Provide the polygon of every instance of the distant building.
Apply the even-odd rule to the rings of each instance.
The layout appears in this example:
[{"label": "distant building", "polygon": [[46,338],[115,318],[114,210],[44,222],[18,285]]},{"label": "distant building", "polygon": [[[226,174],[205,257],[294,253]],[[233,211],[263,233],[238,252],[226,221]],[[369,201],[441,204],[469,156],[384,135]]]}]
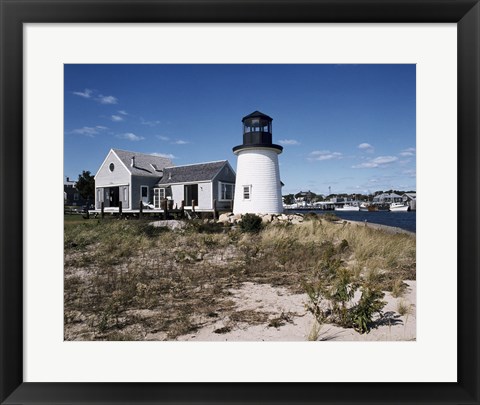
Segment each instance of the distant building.
[{"label": "distant building", "polygon": [[373,202],[382,204],[386,203],[401,202],[403,201],[402,196],[399,195],[395,193],[383,193],[378,195],[373,198]]},{"label": "distant building", "polygon": [[295,194],[295,198],[297,202],[301,203],[310,204],[317,196],[317,195],[309,190],[310,191],[305,192],[301,191],[299,193]]},{"label": "distant building", "polygon": [[81,206],[85,205],[87,201],[81,197],[80,193],[76,188],[76,182],[71,180],[67,176],[64,182],[64,205],[71,206]]},{"label": "distant building", "polygon": [[416,210],[416,193],[405,193],[402,195],[402,199],[405,204],[408,204],[411,210]]}]

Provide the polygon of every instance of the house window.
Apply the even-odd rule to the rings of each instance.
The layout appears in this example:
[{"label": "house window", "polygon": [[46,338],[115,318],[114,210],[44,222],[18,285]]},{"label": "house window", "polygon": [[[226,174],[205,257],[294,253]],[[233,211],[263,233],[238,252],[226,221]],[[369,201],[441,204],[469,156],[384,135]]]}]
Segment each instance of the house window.
[{"label": "house window", "polygon": [[232,200],[234,197],[234,184],[220,183],[220,200]]},{"label": "house window", "polygon": [[97,201],[100,202],[102,201],[102,189],[97,189]]},{"label": "house window", "polygon": [[110,172],[113,172],[115,168],[115,167],[114,163],[110,163],[109,168]]},{"label": "house window", "polygon": [[78,193],[74,193],[74,201],[78,201],[79,199],[79,194]]},{"label": "house window", "polygon": [[123,190],[123,199],[126,203],[127,199],[127,187],[124,187]]},{"label": "house window", "polygon": [[251,194],[251,185],[246,185],[244,186],[243,187],[243,199],[246,200],[250,200]]},{"label": "house window", "polygon": [[141,201],[146,204],[148,203],[148,199],[149,195],[148,194],[149,190],[148,186],[141,185]]},{"label": "house window", "polygon": [[161,200],[165,199],[166,194],[165,189],[166,188],[155,188],[154,191],[154,206],[156,209],[160,209],[161,207]]}]

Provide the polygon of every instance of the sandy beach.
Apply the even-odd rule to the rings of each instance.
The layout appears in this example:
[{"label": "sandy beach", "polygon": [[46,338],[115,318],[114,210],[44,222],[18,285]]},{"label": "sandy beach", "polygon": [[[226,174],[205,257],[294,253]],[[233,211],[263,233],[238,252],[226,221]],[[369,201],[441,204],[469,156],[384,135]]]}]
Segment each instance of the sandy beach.
[{"label": "sandy beach", "polygon": [[[268,315],[268,319],[264,324],[252,326],[246,323],[237,323],[228,317],[218,319],[191,334],[180,336],[177,340],[200,341],[304,341],[311,340],[316,323],[315,318],[306,310],[307,294],[291,294],[283,287],[276,288],[265,284],[256,284],[247,282],[239,289],[231,291],[238,311],[254,311]],[[318,331],[317,341],[414,341],[416,337],[416,318],[415,313],[416,281],[405,281],[408,287],[403,297],[395,298],[387,291],[384,298],[387,303],[384,309],[384,318],[367,334],[360,334],[352,329],[347,329],[329,324],[322,325]],[[400,302],[411,306],[409,315],[402,316],[396,311]]]}]

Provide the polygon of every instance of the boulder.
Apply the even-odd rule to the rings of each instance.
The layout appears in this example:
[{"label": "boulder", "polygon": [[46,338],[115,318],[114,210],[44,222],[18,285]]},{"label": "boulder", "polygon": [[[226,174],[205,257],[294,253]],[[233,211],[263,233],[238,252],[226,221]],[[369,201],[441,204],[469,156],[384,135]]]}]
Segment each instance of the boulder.
[{"label": "boulder", "polygon": [[166,227],[172,230],[178,229],[182,229],[186,227],[186,223],[184,221],[174,220],[162,220],[160,221],[156,221],[149,224],[155,227]]},{"label": "boulder", "polygon": [[229,222],[229,219],[231,215],[234,215],[231,213],[224,213],[219,216],[218,222],[224,223]]},{"label": "boulder", "polygon": [[274,217],[270,214],[266,214],[262,216],[262,223],[268,223],[272,222],[272,217]]}]

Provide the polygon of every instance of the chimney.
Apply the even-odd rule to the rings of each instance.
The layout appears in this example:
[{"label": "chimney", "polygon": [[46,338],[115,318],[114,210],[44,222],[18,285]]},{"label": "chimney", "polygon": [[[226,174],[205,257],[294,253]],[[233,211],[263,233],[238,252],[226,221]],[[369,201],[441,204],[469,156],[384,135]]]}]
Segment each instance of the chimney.
[{"label": "chimney", "polygon": [[131,159],[131,167],[135,167],[135,156],[132,156]]},{"label": "chimney", "polygon": [[69,181],[69,177],[67,175],[66,180],[68,183]]}]

